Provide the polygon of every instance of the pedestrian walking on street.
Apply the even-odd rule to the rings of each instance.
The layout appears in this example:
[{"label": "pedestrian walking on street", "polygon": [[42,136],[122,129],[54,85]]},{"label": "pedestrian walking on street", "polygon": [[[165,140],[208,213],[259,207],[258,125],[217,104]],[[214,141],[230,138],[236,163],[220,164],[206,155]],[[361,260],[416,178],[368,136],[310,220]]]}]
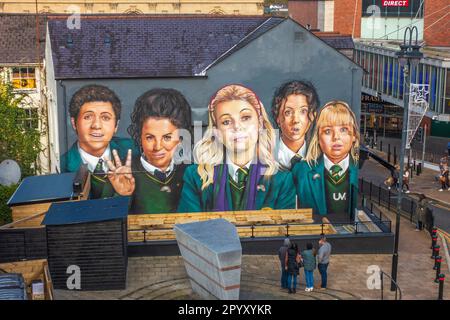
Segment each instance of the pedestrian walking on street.
[{"label": "pedestrian walking on street", "polygon": [[404,191],[406,187],[406,189],[405,193],[410,193],[409,186],[409,184],[410,168],[409,164],[407,164],[404,171],[402,182],[402,190]]},{"label": "pedestrian walking on street", "polygon": [[426,205],[425,201],[426,197],[424,194],[419,194],[419,197],[416,208],[416,227],[415,231],[419,231],[423,230],[423,225],[425,220],[426,212]]},{"label": "pedestrian walking on street", "polygon": [[286,289],[288,289],[288,274],[286,268],[285,269],[286,265],[285,258],[286,260],[287,251],[289,248],[291,244],[289,238],[286,238],[284,241],[283,246],[279,247],[278,254],[281,266],[281,288]]},{"label": "pedestrian walking on street", "polygon": [[319,241],[319,248],[317,256],[318,260],[318,269],[321,275],[321,289],[324,289],[323,290],[327,288],[327,271],[330,259],[331,251],[332,248],[330,243],[328,243],[326,238],[325,235],[322,235],[320,240]]},{"label": "pedestrian walking on street", "polygon": [[388,176],[387,178],[384,182],[384,183],[388,188],[389,191],[391,188],[395,183],[394,175],[395,175],[394,171],[391,171],[390,174],[389,178]]},{"label": "pedestrian walking on street", "polygon": [[438,190],[441,191],[450,190],[449,173],[448,156],[445,154],[440,160],[440,165],[439,163],[440,171],[440,176],[439,180],[441,184],[441,189]]},{"label": "pedestrian walking on street", "polygon": [[301,255],[302,258],[305,275],[306,281],[306,287],[304,291],[309,292],[313,291],[314,285],[314,278],[313,274],[316,267],[316,261],[315,252],[314,252],[312,243],[307,243],[306,248],[307,249],[303,251]]},{"label": "pedestrian walking on street", "polygon": [[393,180],[392,184],[388,187],[389,191],[393,186],[394,189],[398,189],[399,185],[399,169],[400,169],[399,165],[396,165],[395,168],[395,170],[391,171],[392,178]]},{"label": "pedestrian walking on street", "polygon": [[285,260],[285,269],[288,274],[288,291],[291,295],[291,293],[296,293],[297,280],[297,276],[299,273],[301,259],[298,248],[297,244],[292,242],[291,245],[287,251],[287,254]]}]

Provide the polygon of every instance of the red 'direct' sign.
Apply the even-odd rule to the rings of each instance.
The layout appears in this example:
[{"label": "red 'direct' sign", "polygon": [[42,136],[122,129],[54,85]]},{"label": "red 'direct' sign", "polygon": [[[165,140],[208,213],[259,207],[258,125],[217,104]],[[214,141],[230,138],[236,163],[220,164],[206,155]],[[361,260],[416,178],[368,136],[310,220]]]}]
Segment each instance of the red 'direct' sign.
[{"label": "red 'direct' sign", "polygon": [[382,0],[382,3],[383,7],[408,7],[409,5],[408,0]]}]

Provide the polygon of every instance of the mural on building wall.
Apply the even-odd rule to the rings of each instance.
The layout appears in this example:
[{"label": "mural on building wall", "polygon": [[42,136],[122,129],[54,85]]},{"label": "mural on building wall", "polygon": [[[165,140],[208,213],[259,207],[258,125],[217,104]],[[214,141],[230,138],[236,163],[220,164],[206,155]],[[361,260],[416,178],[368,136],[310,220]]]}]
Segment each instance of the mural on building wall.
[{"label": "mural on building wall", "polygon": [[[198,212],[276,209],[312,208],[316,216],[351,218],[356,205],[357,193],[357,170],[359,139],[358,122],[349,105],[342,101],[330,101],[322,105],[313,85],[306,81],[290,81],[280,85],[273,94],[272,105],[265,107],[254,90],[240,84],[230,84],[218,89],[209,101],[206,129],[201,137],[192,137],[191,109],[188,100],[174,88],[154,88],[142,94],[136,101],[131,114],[121,114],[121,99],[110,89],[101,85],[88,85],[75,92],[69,104],[70,120],[78,139],[61,159],[61,171],[76,171],[85,163],[91,173],[91,199],[118,196],[131,196],[130,214],[155,213]],[[115,137],[121,117],[130,117],[131,123],[127,129],[128,137]],[[274,127],[268,115],[272,115]]]}]

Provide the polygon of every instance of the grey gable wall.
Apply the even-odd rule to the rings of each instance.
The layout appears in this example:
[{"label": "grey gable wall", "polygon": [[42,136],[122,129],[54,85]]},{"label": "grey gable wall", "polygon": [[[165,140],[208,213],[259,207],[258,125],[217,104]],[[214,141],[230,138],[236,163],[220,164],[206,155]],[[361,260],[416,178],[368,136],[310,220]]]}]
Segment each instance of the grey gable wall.
[{"label": "grey gable wall", "polygon": [[[304,79],[312,82],[317,89],[321,105],[330,100],[339,99],[348,102],[359,119],[362,70],[341,54],[291,20],[286,20],[225,59],[212,67],[206,73],[207,77],[187,78],[112,79],[63,80],[66,90],[66,103],[67,107],[74,92],[85,85],[94,83],[106,85],[117,93],[122,102],[121,119],[117,136],[128,136],[126,129],[130,123],[130,115],[136,99],[147,90],[157,87],[174,88],[183,93],[194,110],[193,119],[207,121],[206,110],[210,98],[220,86],[232,83],[241,83],[250,87],[259,95],[269,114],[272,96],[276,88],[285,81],[296,79]],[[65,110],[62,97],[63,88],[58,84],[59,133],[60,149],[61,155],[76,141],[76,136],[70,125],[70,119]],[[294,42],[295,32],[300,32],[300,40]]]}]

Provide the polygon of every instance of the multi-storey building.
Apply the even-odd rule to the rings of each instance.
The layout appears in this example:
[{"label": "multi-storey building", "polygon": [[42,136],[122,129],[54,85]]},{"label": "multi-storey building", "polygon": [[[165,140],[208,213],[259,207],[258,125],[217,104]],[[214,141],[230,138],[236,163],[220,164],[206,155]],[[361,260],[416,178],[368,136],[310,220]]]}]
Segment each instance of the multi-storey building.
[{"label": "multi-storey building", "polygon": [[403,94],[405,85],[403,71],[395,54],[403,41],[406,28],[416,26],[418,31],[417,38],[424,56],[417,67],[410,72],[411,83],[428,85],[429,93],[429,108],[423,121],[427,126],[427,133],[435,136],[450,137],[450,30],[449,25],[450,3],[445,0],[416,0],[402,1],[364,0],[360,1],[348,0],[305,0],[299,1],[289,0],[290,15],[303,25],[308,25],[321,31],[352,35],[355,44],[353,59],[367,71],[362,81],[361,130],[378,130],[378,134],[390,134],[398,136],[402,127]]},{"label": "multi-storey building", "polygon": [[36,11],[40,13],[70,13],[75,10],[82,14],[116,13],[121,14],[139,14],[143,13],[152,14],[228,14],[251,15],[262,15],[264,11],[264,0],[230,0],[224,1],[194,0],[90,0],[86,1],[74,0],[61,0],[57,1],[51,0],[23,0],[19,1],[15,0],[0,0],[0,13],[36,13]]}]

